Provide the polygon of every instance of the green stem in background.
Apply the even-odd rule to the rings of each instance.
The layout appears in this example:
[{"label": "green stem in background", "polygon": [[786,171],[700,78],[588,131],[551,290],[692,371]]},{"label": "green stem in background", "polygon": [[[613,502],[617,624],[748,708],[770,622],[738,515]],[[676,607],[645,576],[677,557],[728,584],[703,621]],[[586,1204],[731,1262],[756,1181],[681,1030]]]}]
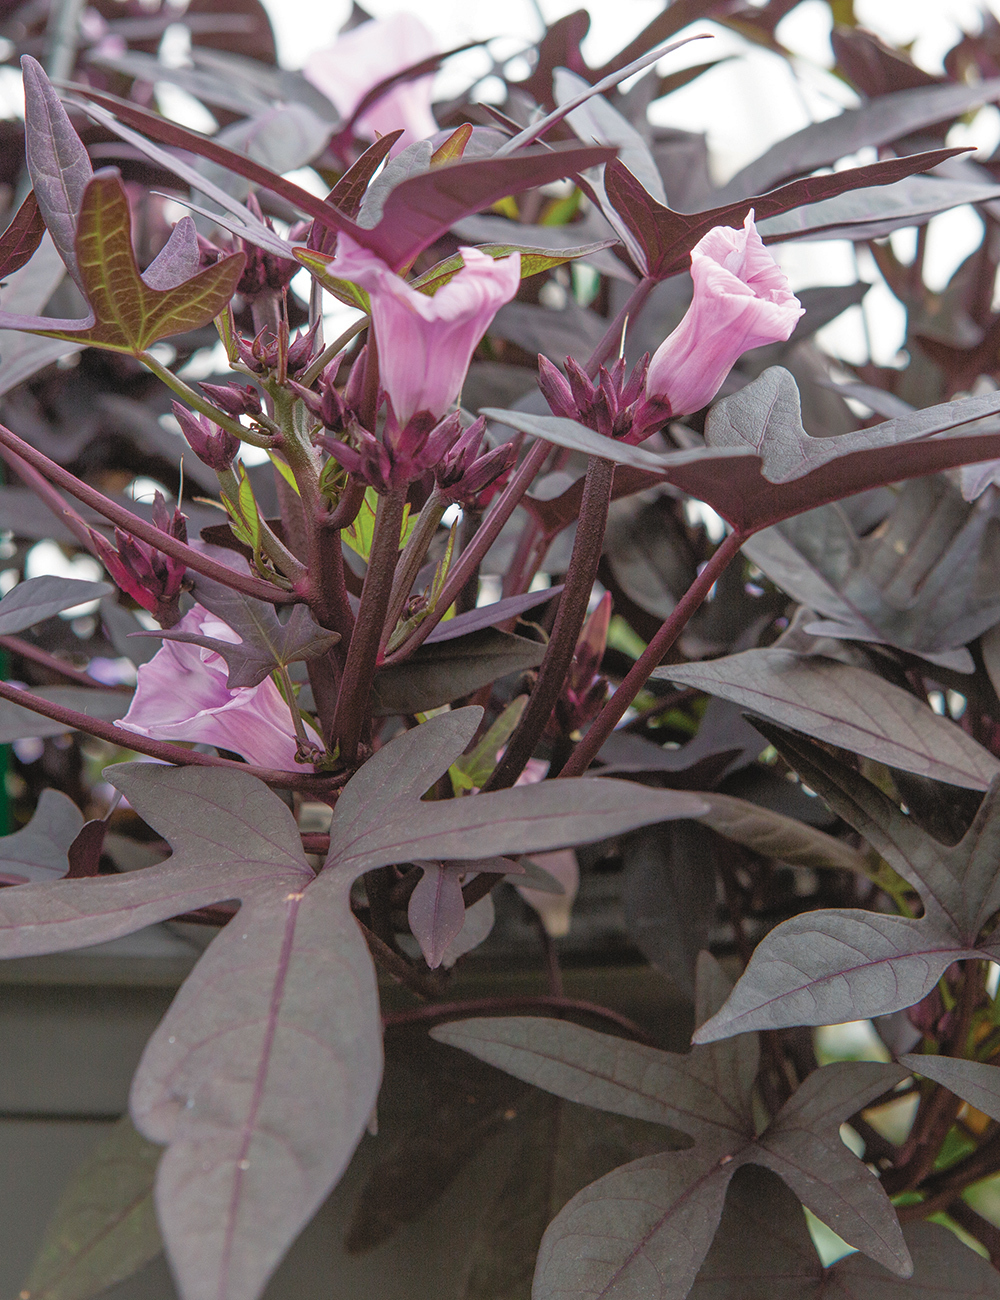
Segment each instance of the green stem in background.
[{"label": "green stem in background", "polygon": [[370,317],[365,315],[347,329],[323,350],[320,354],[300,376],[298,381],[304,388],[310,388],[326,367],[347,345],[358,334],[370,324]]},{"label": "green stem in background", "polygon": [[189,386],[178,376],[164,366],[149,352],[141,352],[138,359],[180,398],[188,405],[243,442],[265,449],[277,446],[275,437],[255,432],[220,410]]},{"label": "green stem in background", "polygon": [[386,659],[386,663],[393,664],[408,660],[433,629],[464,587],[469,578],[478,568],[483,558],[496,539],[552,450],[550,445],[540,440],[532,446],[494,506],[481,525],[468,549],[464,551],[450,573],[434,610],[420,623],[406,643]]},{"label": "green stem in background", "polygon": [[299,592],[285,592],[281,588],[250,575],[243,574],[218,563],[115,503],[52,461],[0,424],[0,445],[14,456],[3,456],[17,469],[17,459],[25,462],[50,481],[93,509],[114,524],[162,552],[182,561],[192,570],[252,597],[277,604],[298,602],[303,598]]},{"label": "green stem in background", "polygon": [[414,582],[419,572],[448,504],[448,500],[439,489],[435,488],[425,503],[403,550],[398,563],[387,610],[383,638],[383,647],[395,628],[402,614]]},{"label": "green stem in background", "polygon": [[594,457],[590,460],[584,487],[573,551],[550,640],[534,688],[502,758],[484,786],[484,790],[502,789],[513,785],[537,746],[563,687],[586,615],[602,551],[615,467],[613,462]]},{"label": "green stem in background", "polygon": [[[258,515],[258,523],[260,530],[261,548],[278,570],[294,584],[300,584],[305,580],[307,573],[306,566],[283,544],[263,517]],[[239,483],[232,467],[217,471],[221,492],[234,508],[238,510],[239,496]]]},{"label": "green stem in background", "polygon": [[370,696],[399,554],[399,545],[406,494],[405,485],[379,497],[372,545],[359,608],[340,684],[333,727],[333,737],[343,763],[352,764],[356,757],[363,730],[368,725]]},{"label": "green stem in background", "polygon": [[604,706],[560,773],[562,777],[577,776],[585,772],[607,738],[709,592],[714,584],[751,534],[733,531],[720,545],[611,697]]},{"label": "green stem in background", "polygon": [[274,671],[274,675],[277,679],[280,690],[288,705],[294,731],[298,745],[300,754],[304,756],[315,752],[315,744],[309,738],[305,730],[305,725],[297,704],[293,685],[285,665],[279,665]]}]

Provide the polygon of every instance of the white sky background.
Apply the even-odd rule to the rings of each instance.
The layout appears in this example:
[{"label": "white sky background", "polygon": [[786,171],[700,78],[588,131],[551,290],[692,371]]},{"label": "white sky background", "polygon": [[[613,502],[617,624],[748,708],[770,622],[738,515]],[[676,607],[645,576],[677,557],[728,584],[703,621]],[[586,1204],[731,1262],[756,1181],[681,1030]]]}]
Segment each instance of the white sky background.
[{"label": "white sky background", "polygon": [[[707,21],[694,24],[685,33],[707,32],[713,39],[696,42],[663,60],[662,72],[732,54],[735,58],[653,107],[653,119],[660,124],[707,133],[715,178],[721,182],[781,137],[856,102],[850,91],[827,71],[833,61],[829,42],[830,14],[822,0],[804,0],[778,27],[778,38],[798,56],[795,77],[784,60]],[[483,38],[495,38],[492,48],[498,58],[513,57],[541,33],[540,14],[551,21],[584,5],[580,0],[430,0],[416,0],[405,6],[394,0],[365,0],[365,8],[377,18],[408,7],[436,34],[442,50]],[[903,331],[903,311],[880,281],[872,260],[863,256],[856,265],[852,246],[845,241],[791,244],[774,250],[796,289],[818,284],[851,283],[859,276],[876,283],[866,297],[864,311],[875,360],[884,365],[895,362]],[[942,71],[942,57],[964,30],[978,31],[980,4],[966,0],[854,0],[858,20],[894,44],[913,42],[912,57],[930,72]],[[264,0],[275,28],[282,62],[289,67],[300,67],[310,51],[331,42],[350,12],[350,0]],[[590,0],[591,29],[584,46],[585,58],[596,67],[625,46],[662,8],[662,0]],[[939,289],[981,238],[981,222],[967,207],[934,219],[930,226],[926,264],[928,284]],[[854,308],[821,333],[820,341],[829,351],[850,361],[863,361],[867,353],[862,308]],[[1000,111],[991,105],[980,112],[971,126],[957,125],[948,139],[950,144],[975,144],[990,154],[1000,143]],[[482,52],[471,51],[450,61],[439,75],[435,91],[441,99],[458,92],[489,67]],[[908,259],[914,245],[914,231],[900,231],[892,237],[897,254]],[[484,99],[496,98],[488,83],[480,88]],[[1000,0],[988,0],[988,7],[1000,17]],[[874,161],[874,152],[856,161]]]}]

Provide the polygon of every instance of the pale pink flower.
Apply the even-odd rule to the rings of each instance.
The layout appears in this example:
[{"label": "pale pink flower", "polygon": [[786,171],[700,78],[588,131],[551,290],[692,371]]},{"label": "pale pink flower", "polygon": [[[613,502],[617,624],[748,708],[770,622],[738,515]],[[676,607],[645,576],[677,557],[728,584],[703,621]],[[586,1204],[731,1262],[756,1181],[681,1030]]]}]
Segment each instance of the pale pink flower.
[{"label": "pale pink flower", "polygon": [[420,292],[391,270],[379,257],[341,232],[335,259],[329,266],[330,274],[363,287],[369,294],[373,327],[378,349],[380,379],[390,403],[396,427],[401,430],[418,412],[429,412],[436,420],[444,416],[458,398],[474,351],[500,307],[516,295],[520,281],[520,253],[497,260],[473,247],[460,248],[465,266],[431,296]]},{"label": "pale pink flower", "polygon": [[[750,211],[741,230],[720,226],[708,231],[691,252],[694,298],[682,321],[660,346],[650,362],[646,380],[647,406],[667,408],[658,421],[700,410],[714,398],[735,361],[751,348],[788,339],[804,310],[790,289],[787,279],[764,246]],[[637,424],[647,422],[637,413]]]},{"label": "pale pink flower", "polygon": [[[138,669],[136,691],[127,714],[114,725],[152,739],[210,744],[235,752],[254,765],[283,770],[304,770],[295,760],[297,745],[289,708],[270,677],[255,687],[230,690],[226,685],[228,669],[222,656],[196,644],[166,641],[154,657]],[[175,631],[197,634],[236,644],[240,639],[229,626],[198,604],[177,623]],[[307,724],[307,735],[322,750],[322,740]]]},{"label": "pale pink flower", "polygon": [[[344,121],[348,120],[368,91],[394,74],[412,66],[439,52],[433,36],[414,14],[401,12],[383,19],[366,22],[339,37],[332,46],[313,54],[302,69],[305,77],[331,101]],[[412,143],[425,139],[439,131],[431,110],[433,73],[392,87],[359,117],[354,126],[356,135],[372,140],[402,127],[404,134],[394,147],[393,154]]]}]

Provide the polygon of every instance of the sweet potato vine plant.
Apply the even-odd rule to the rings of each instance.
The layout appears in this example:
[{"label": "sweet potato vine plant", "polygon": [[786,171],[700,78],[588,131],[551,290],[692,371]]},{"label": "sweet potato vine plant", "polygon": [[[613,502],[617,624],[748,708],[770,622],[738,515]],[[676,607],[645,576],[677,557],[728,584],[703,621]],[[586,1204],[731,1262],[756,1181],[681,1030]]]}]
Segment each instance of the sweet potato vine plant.
[{"label": "sweet potato vine plant", "polygon": [[[0,602],[0,640],[25,676],[0,684],[4,740],[75,733],[137,756],[102,773],[170,855],[144,870],[114,870],[104,814],[86,823],[66,795],[45,788],[31,823],[2,842],[0,956],[35,955],[100,943],[177,916],[219,927],[146,1049],[132,1087],[131,1117],[90,1165],[106,1211],[82,1236],[55,1225],[23,1295],[79,1300],[138,1267],[150,1251],[133,1218],[143,1190],[114,1175],[126,1158],[155,1176],[155,1216],[184,1300],[254,1300],[377,1118],[383,1038],[377,971],[428,1004],[387,1015],[568,1102],[661,1126],[627,1164],[497,1195],[529,1198],[505,1262],[537,1254],[532,1296],[670,1300],[755,1295],[1000,1296],[1000,1232],[973,1193],[1000,1169],[999,1014],[988,986],[1000,899],[997,523],[996,317],[981,285],[995,275],[998,188],[990,171],[943,145],[941,125],[1000,95],[996,24],[952,51],[946,77],[932,78],[851,24],[836,36],[843,71],[872,101],[790,137],[714,193],[692,137],[651,129],[645,107],[712,64],[661,77],[654,69],[690,18],[708,14],[780,51],[774,28],[789,4],[675,3],[604,69],[583,62],[584,13],[552,26],[500,109],[465,99],[431,112],[427,77],[441,59],[413,19],[360,23],[295,77],[258,58],[195,49],[190,68],[165,68],[105,24],[63,100],[36,59],[24,54],[26,195],[0,239],[0,328],[28,341],[0,379],[9,391],[58,357],[99,358],[133,386],[115,411],[172,413],[196,501],[141,510],[100,489],[24,398],[9,397],[0,456],[52,514],[60,541],[97,557],[116,587],[47,576],[20,582]],[[529,856],[624,837],[629,931],[695,1007],[692,1050],[665,1052],[619,1014],[562,996],[551,939],[552,993],[519,1016],[446,1000],[450,968],[489,933],[496,887],[561,888]],[[864,294],[857,286],[794,293],[765,245],[810,236],[874,242],[961,203],[981,205],[984,245],[935,305],[919,274],[873,242],[874,259],[907,302],[920,377],[859,366],[839,393],[808,336]],[[101,596],[103,632],[139,665],[134,695],[101,682],[27,629]],[[807,1027],[876,1018],[884,1059],[818,1064]],[[231,119],[210,138],[145,107],[141,86],[171,78]],[[810,1242],[800,1204],[859,1252],[825,1269]],[[182,364],[216,329],[231,371],[198,386]],[[491,1282],[473,1266],[464,1296],[527,1295],[524,1272]],[[323,337],[324,293],[362,313],[339,339]],[[330,187],[322,199],[278,173],[309,161]],[[431,1201],[455,1174],[407,1170]],[[165,227],[162,185],[195,213]],[[691,522],[697,502],[722,521],[716,543]],[[878,161],[829,170],[863,145],[878,146]],[[303,268],[312,281],[307,306],[288,287]],[[925,1220],[942,1215],[981,1250]],[[328,808],[328,832],[300,823]],[[940,710],[962,698],[961,726]]]}]

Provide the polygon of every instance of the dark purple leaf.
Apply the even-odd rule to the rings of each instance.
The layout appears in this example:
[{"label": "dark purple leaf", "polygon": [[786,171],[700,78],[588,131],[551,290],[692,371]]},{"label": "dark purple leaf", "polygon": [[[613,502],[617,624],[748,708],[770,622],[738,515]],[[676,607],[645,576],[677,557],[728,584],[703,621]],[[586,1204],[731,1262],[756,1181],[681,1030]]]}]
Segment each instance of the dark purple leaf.
[{"label": "dark purple leaf", "polygon": [[935,215],[963,204],[989,203],[1000,197],[1000,188],[994,184],[932,176],[914,175],[882,188],[859,188],[769,217],[758,225],[759,232],[767,245],[795,239],[810,240],[845,238],[860,240],[878,239],[902,227],[922,224]]},{"label": "dark purple leaf", "polygon": [[[19,316],[0,311],[0,328],[27,330],[117,351],[137,353],[164,337],[194,329],[211,321],[231,299],[245,260],[243,253],[227,257],[180,284],[160,290],[140,276],[131,239],[131,212],[119,174],[106,170],[89,180],[83,195],[76,227],[75,249],[79,256],[78,277],[91,309],[89,317],[77,321]],[[168,261],[153,278],[171,278],[178,266],[177,250],[190,240],[182,231]]]},{"label": "dark purple leaf", "polygon": [[110,1129],[71,1177],[46,1228],[39,1251],[22,1289],[34,1300],[89,1300],[114,1284],[129,1277],[163,1250],[153,1204],[153,1183],[162,1148],[139,1136],[127,1114]]},{"label": "dark purple leaf", "polygon": [[[898,1067],[853,1063],[816,1069],[759,1136],[752,1117],[751,1094],[758,1058],[755,1038],[730,1040],[721,1056],[718,1044],[683,1055],[665,1052],[560,1021],[514,1017],[453,1022],[432,1030],[433,1037],[472,1054],[563,1098],[678,1128],[694,1141],[690,1149],[642,1158],[606,1176],[576,1195],[550,1225],[540,1250],[532,1295],[538,1300],[581,1295],[683,1300],[712,1241],[730,1179],[742,1164],[760,1163],[778,1173],[814,1212],[847,1239],[899,1275],[907,1276],[911,1265],[892,1208],[878,1182],[839,1139],[840,1122],[906,1076]],[[701,956],[698,973],[699,1017],[717,1006],[726,993],[726,979],[707,953]]]},{"label": "dark purple leaf", "polygon": [[1000,410],[996,395],[946,403],[868,428],[834,437],[813,438],[802,429],[799,390],[789,372],[774,366],[744,388],[711,407],[706,425],[706,447],[660,455],[604,437],[569,420],[484,408],[483,413],[496,421],[578,451],[607,458],[636,469],[661,472],[665,479],[711,505],[732,525],[749,534],[803,511],[871,488],[966,463],[997,458],[1000,453],[1000,432],[961,432],[956,429]]},{"label": "dark purple leaf", "polygon": [[504,676],[537,667],[544,657],[545,647],[541,642],[499,631],[488,625],[459,637],[442,639],[434,644],[421,646],[404,664],[384,666],[376,673],[371,706],[376,716],[403,715],[430,710],[468,695]]},{"label": "dark purple leaf", "polygon": [[599,753],[604,775],[649,772],[687,773],[690,784],[700,788],[715,784],[729,774],[747,766],[757,758],[763,747],[760,735],[744,718],[739,708],[720,699],[710,699],[695,737],[678,748],[665,748],[648,739],[620,730],[612,733]]},{"label": "dark purple leaf", "polygon": [[761,729],[779,747],[810,787],[820,793],[837,813],[863,835],[889,866],[919,894],[925,911],[919,919],[857,909],[810,911],[783,923],[765,935],[724,1008],[695,1035],[699,1042],[763,1027],[841,1022],[887,1014],[915,1004],[930,992],[951,962],[991,952],[996,943],[979,937],[986,922],[1000,906],[1000,819],[998,805],[1000,782],[994,782],[966,835],[951,848],[932,838],[872,783],[810,742],[763,723]]},{"label": "dark purple leaf", "polygon": [[559,584],[549,588],[499,600],[438,623],[426,639],[425,644],[432,644],[454,639],[514,618],[558,596],[563,591],[563,585]]},{"label": "dark purple leaf", "polygon": [[46,225],[33,191],[31,190],[0,237],[0,280],[5,280],[26,264],[36,251],[46,231]]},{"label": "dark purple leaf", "polygon": [[708,804],[709,811],[698,818],[700,823],[728,839],[740,844],[765,857],[812,869],[840,869],[866,876],[870,874],[865,857],[846,842],[798,820],[744,799],[717,792],[699,792],[699,796]]},{"label": "dark purple leaf", "polygon": [[108,583],[91,582],[46,575],[20,582],[0,600],[0,635],[13,635],[72,607],[103,597],[115,590]]},{"label": "dark purple leaf", "polygon": [[462,891],[461,875],[469,871],[466,863],[420,862],[423,874],[410,897],[407,914],[411,932],[418,942],[427,965],[433,970],[440,966],[449,946],[459,935],[465,922],[466,912]]},{"label": "dark purple leaf", "polygon": [[53,789],[43,789],[31,821],[20,830],[0,838],[0,884],[13,885],[31,881],[52,881],[65,876],[70,867],[68,851],[82,828],[84,819],[76,804],[65,795]]},{"label": "dark purple leaf", "polygon": [[890,645],[960,671],[972,673],[974,665],[966,645],[1000,620],[1000,602],[991,579],[1000,560],[997,523],[992,500],[984,497],[973,507],[941,476],[917,479],[901,487],[892,509],[874,533],[862,537],[844,510],[830,505],[760,533],[745,545],[745,554],[792,597],[824,620],[804,627],[808,633]]},{"label": "dark purple leaf", "polygon": [[859,1254],[844,1257],[828,1268],[822,1267],[797,1198],[772,1173],[747,1165],[738,1172],[730,1186],[719,1230],[689,1296],[689,1300],[818,1300],[835,1295],[841,1300],[904,1300],[917,1294],[924,1300],[991,1300],[1000,1296],[1000,1274],[944,1227],[928,1223],[907,1224],[902,1231],[914,1263],[913,1279],[904,1281],[887,1276],[883,1269]]},{"label": "dark purple leaf", "polygon": [[730,200],[756,194],[787,178],[828,166],[866,146],[881,146],[935,124],[962,116],[971,109],[1000,98],[1000,77],[971,86],[955,83],[921,89],[910,89],[879,96],[857,109],[846,110],[835,116],[813,124],[783,139],[731,178],[722,191],[723,197]]},{"label": "dark purple leaf", "polygon": [[40,64],[26,54],[21,61],[25,98],[25,132],[27,165],[37,203],[45,223],[65,265],[78,285],[83,288],[77,257],[76,229],[84,194],[93,174],[89,156]]},{"label": "dark purple leaf", "polygon": [[[741,224],[751,206],[762,235],[770,242],[857,221],[872,208],[873,188],[893,185],[937,165],[962,150],[937,150],[794,181],[770,192],[695,213],[676,212],[658,203],[620,161],[609,162],[603,176],[607,197],[642,248],[651,274],[661,280],[690,269],[690,250],[712,227]],[[918,211],[927,213],[975,199],[959,198],[936,205],[925,190],[922,199],[912,197],[886,200],[899,217],[916,203]],[[821,202],[837,203],[837,197],[856,190],[863,193],[858,205],[814,211]],[[788,232],[783,226],[774,230],[764,223],[794,209],[803,211],[793,218]],[[986,195],[988,187],[975,187]]]},{"label": "dark purple leaf", "polygon": [[[110,97],[80,89],[89,102],[111,112],[97,110],[93,116],[141,148],[149,149],[142,138],[121,130],[110,115],[169,146],[190,151],[274,192],[329,229],[345,231],[397,270],[409,266],[417,254],[447,232],[456,221],[483,209],[507,195],[557,180],[607,161],[613,151],[603,148],[556,147],[523,151],[515,157],[461,160],[441,165],[401,183],[386,199],[381,222],[368,231],[322,200],[240,154],[152,114]],[[180,175],[183,164],[158,150],[155,157]]]},{"label": "dark purple leaf", "polygon": [[[82,686],[33,687],[32,693],[52,703],[75,710],[102,721],[116,721],[125,715],[131,702],[131,692],[94,689]],[[15,740],[27,738],[42,738],[66,734],[67,725],[48,718],[29,709],[3,699],[0,703],[0,744],[7,744]]]},{"label": "dark purple leaf", "polygon": [[317,623],[305,605],[296,605],[286,623],[281,623],[273,606],[245,595],[210,579],[199,577],[195,585],[195,594],[200,603],[220,618],[241,638],[237,644],[194,633],[152,632],[146,635],[200,645],[222,656],[229,669],[227,685],[230,690],[258,686],[277,668],[323,654],[339,640],[339,634],[323,628]]},{"label": "dark purple leaf", "polygon": [[693,1000],[698,953],[707,947],[716,912],[717,838],[703,826],[683,821],[667,826],[640,831],[629,839],[622,899],[626,927],[631,938],[648,961],[670,976],[683,994]]},{"label": "dark purple leaf", "polygon": [[984,790],[1000,769],[1000,762],[950,720],[936,714],[922,700],[869,671],[843,663],[775,648],[746,651],[719,659],[654,670],[654,676],[725,698],[787,727],[892,766],[970,789]]},{"label": "dark purple leaf", "polygon": [[334,815],[327,869],[354,876],[380,865],[402,861],[475,858],[486,844],[495,855],[540,851],[584,843],[654,822],[699,815],[706,807],[697,797],[671,791],[652,790],[626,782],[600,779],[563,780],[441,801],[419,801],[446,765],[458,757],[472,739],[482,714],[478,708],[467,708],[437,717],[401,736],[367,762],[341,794]]},{"label": "dark purple leaf", "polygon": [[920,1054],[908,1054],[900,1057],[900,1064],[917,1074],[940,1084],[978,1110],[994,1119],[1000,1119],[1000,1068],[991,1062],[983,1062],[945,1056],[935,1056]]},{"label": "dark purple leaf", "polygon": [[143,274],[143,279],[149,287],[161,291],[175,288],[196,275],[200,268],[200,255],[195,224],[191,218],[183,217],[174,227],[166,244]]}]

